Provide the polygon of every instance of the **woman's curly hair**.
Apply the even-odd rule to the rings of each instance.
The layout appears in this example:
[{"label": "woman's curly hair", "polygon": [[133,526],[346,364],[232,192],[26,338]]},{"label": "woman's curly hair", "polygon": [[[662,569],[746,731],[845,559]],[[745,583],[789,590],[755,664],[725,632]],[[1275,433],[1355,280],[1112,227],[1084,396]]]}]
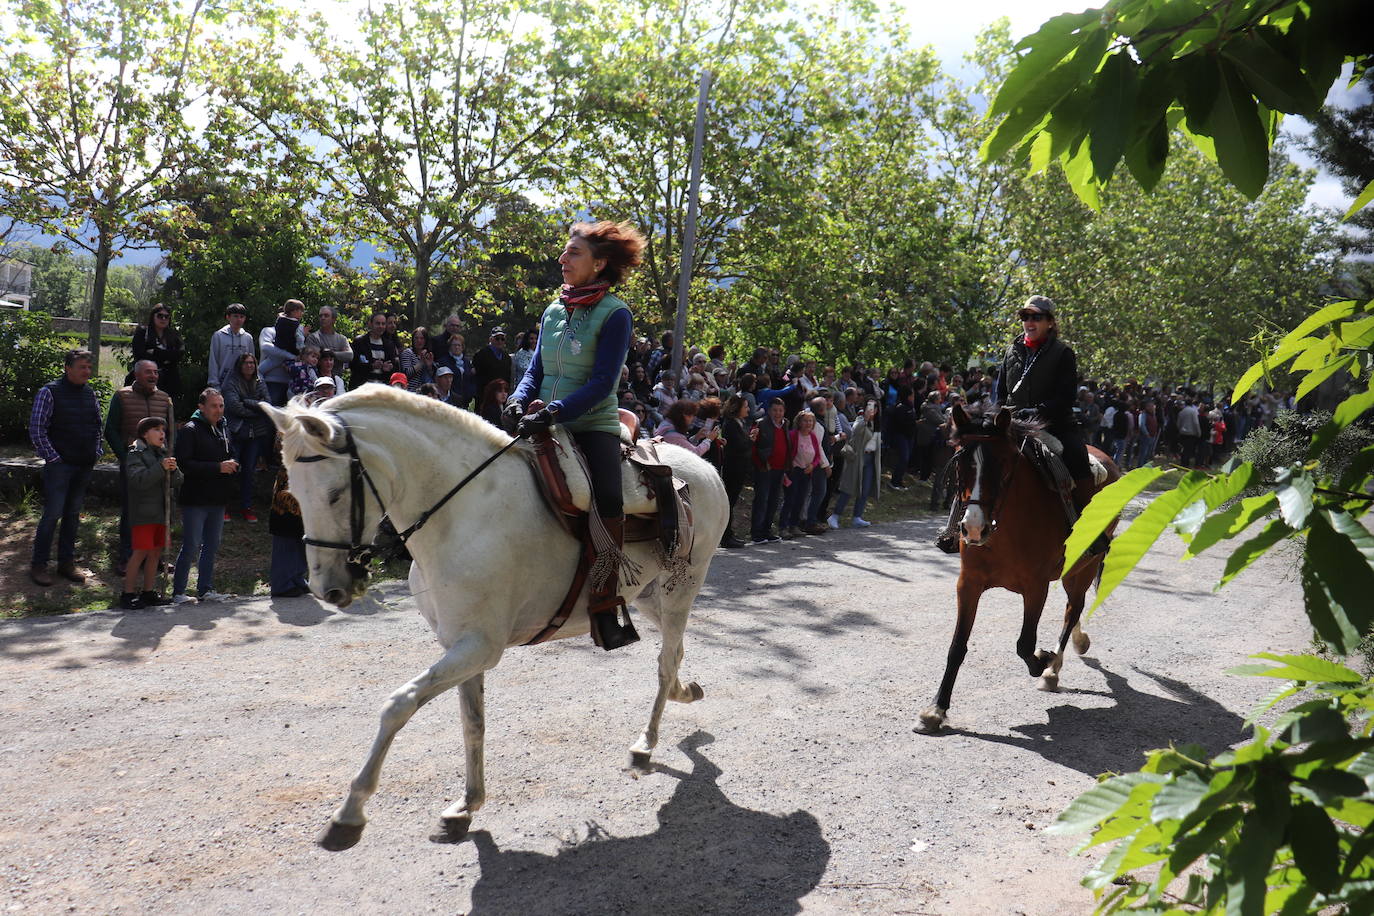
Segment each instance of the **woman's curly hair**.
[{"label": "woman's curly hair", "polygon": [[583,239],[590,245],[593,258],[606,260],[606,265],[599,277],[616,286],[631,269],[638,266],[642,260],[642,253],[647,243],[643,235],[630,222],[615,222],[603,220],[595,222],[577,222],[570,227],[569,234]]}]

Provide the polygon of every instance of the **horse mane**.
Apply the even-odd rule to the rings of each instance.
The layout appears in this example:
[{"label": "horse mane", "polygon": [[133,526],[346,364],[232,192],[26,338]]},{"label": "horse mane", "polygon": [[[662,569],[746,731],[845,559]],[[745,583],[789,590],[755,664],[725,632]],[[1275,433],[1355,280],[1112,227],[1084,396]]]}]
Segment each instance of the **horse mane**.
[{"label": "horse mane", "polygon": [[[373,407],[419,419],[428,419],[450,427],[461,437],[483,441],[498,450],[511,442],[511,437],[476,414],[418,394],[378,384],[366,384],[361,387],[337,396],[317,405],[306,405],[299,399],[292,399],[285,408],[288,415],[294,418],[310,416],[323,420],[333,427],[350,412]],[[289,450],[293,459],[298,458],[308,450],[303,445],[307,437],[299,424],[292,424],[283,437],[283,452]]]},{"label": "horse mane", "polygon": [[[1012,409],[1001,406],[990,406],[982,402],[967,410],[970,420],[969,427],[987,430],[992,428],[999,411]],[[1037,436],[1048,425],[1040,419],[1021,419],[1013,415],[1009,432],[1018,440]]]}]

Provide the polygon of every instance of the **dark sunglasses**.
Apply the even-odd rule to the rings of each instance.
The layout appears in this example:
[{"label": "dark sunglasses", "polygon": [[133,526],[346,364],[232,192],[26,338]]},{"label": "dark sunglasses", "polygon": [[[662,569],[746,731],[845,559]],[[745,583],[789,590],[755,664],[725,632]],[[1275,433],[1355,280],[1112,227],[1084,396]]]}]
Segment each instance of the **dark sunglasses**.
[{"label": "dark sunglasses", "polygon": [[171,316],[169,312],[155,312],[154,315],[155,318],[170,318]]},{"label": "dark sunglasses", "polygon": [[1044,312],[1027,310],[1019,311],[1017,316],[1020,321],[1030,321],[1047,320],[1053,317],[1049,314]]}]

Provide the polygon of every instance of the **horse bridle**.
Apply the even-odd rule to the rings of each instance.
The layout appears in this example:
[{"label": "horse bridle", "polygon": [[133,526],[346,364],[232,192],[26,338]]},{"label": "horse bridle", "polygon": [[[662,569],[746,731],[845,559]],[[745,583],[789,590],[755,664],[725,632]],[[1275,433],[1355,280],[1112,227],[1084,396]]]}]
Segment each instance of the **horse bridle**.
[{"label": "horse bridle", "polygon": [[[376,486],[362,462],[351,429],[343,418],[335,416],[345,431],[345,449],[310,455],[295,459],[300,464],[347,457],[349,461],[350,487],[350,542],[325,540],[304,536],[303,541],[306,546],[347,551],[346,563],[350,575],[355,579],[367,578],[367,570],[376,542],[364,543],[365,503],[364,482],[383,512],[379,525],[379,538],[388,527],[394,530],[394,524]],[[520,441],[517,437],[486,459],[429,508],[407,529],[386,536],[397,543],[388,545],[388,549],[404,547],[415,533],[454,496],[479,474]]]},{"label": "horse bridle", "polygon": [[[990,500],[983,498],[963,500],[965,506],[976,505],[983,507],[986,514],[986,519],[989,530],[995,529],[997,514],[1008,490],[1011,479],[1015,472],[1015,462],[1010,462],[1005,472],[1000,478],[994,498]],[[960,443],[950,463],[956,465],[960,456],[963,452],[965,441],[978,445],[1004,438],[1004,433],[959,433],[958,438]],[[956,481],[962,485],[956,473]],[[1019,455],[1019,448],[1015,450]]]}]

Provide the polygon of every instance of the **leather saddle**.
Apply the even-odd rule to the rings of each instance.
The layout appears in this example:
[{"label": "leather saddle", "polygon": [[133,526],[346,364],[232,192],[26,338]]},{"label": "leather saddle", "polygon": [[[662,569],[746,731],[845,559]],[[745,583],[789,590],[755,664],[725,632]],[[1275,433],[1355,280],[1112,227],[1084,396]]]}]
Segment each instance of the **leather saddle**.
[{"label": "leather saddle", "polygon": [[[662,440],[638,440],[638,419],[632,412],[620,409],[622,450],[622,482],[625,510],[625,543],[656,542],[665,565],[680,561],[689,556],[692,545],[692,516],[689,489],[685,481],[673,476],[672,469],[657,455],[657,446]],[[534,644],[550,639],[568,616],[584,588],[595,554],[591,538],[590,515],[594,510],[589,476],[570,434],[558,428],[532,437],[532,470],[537,486],[558,522],[583,545],[578,566],[564,601],[548,626],[526,644]]]}]

